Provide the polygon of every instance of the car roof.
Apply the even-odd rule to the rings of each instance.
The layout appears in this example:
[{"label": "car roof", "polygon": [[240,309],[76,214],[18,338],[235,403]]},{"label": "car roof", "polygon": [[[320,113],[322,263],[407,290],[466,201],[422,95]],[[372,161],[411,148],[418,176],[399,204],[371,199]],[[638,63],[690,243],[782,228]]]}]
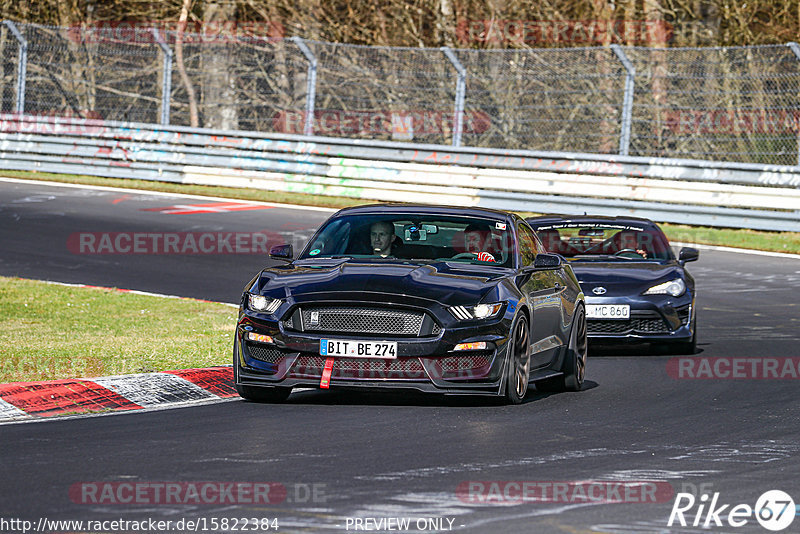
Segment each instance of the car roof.
[{"label": "car roof", "polygon": [[464,207],[405,203],[393,203],[389,204],[371,204],[345,208],[338,211],[334,216],[344,215],[367,214],[395,214],[416,213],[428,215],[469,216],[482,217],[499,220],[518,219],[519,217],[511,213],[503,211],[479,207]]},{"label": "car roof", "polygon": [[611,216],[589,215],[565,215],[550,214],[542,216],[530,217],[524,219],[535,228],[536,226],[548,223],[604,223],[622,225],[628,224],[649,225],[657,226],[655,222],[649,219],[629,216]]}]

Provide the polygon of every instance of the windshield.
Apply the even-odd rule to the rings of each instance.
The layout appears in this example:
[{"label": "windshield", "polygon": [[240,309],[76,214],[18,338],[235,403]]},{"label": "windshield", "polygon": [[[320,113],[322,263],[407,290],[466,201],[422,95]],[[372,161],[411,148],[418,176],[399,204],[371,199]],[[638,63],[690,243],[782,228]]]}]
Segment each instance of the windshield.
[{"label": "windshield", "polygon": [[667,241],[662,232],[656,226],[600,223],[557,223],[543,225],[536,227],[536,232],[547,251],[560,254],[568,258],[581,259],[591,259],[650,260],[669,260],[674,258]]},{"label": "windshield", "polygon": [[422,216],[410,214],[389,215],[354,215],[338,217],[327,222],[314,237],[298,259],[342,257],[429,262],[442,260],[510,267],[513,263],[513,240],[510,226],[501,221],[474,217]]}]

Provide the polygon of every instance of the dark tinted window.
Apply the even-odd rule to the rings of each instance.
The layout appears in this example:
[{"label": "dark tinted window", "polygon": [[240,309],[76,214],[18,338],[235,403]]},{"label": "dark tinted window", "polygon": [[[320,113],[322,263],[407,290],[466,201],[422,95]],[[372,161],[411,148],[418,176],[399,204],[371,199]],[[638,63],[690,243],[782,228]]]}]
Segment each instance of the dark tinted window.
[{"label": "dark tinted window", "polygon": [[526,224],[520,223],[518,228],[520,256],[521,260],[523,266],[532,265],[539,250],[539,247],[536,239],[533,233]]},{"label": "dark tinted window", "polygon": [[511,230],[504,222],[485,218],[410,214],[376,215],[343,215],[327,222],[304,251],[299,259],[320,258],[336,256],[383,258],[390,260],[442,260],[512,266],[514,254]]},{"label": "dark tinted window", "polygon": [[543,224],[535,229],[544,247],[549,251],[569,257],[591,257],[600,256],[615,257],[631,260],[668,260],[674,258],[668,243],[661,231],[656,226],[645,224],[640,225],[630,224],[596,223],[564,223]]}]

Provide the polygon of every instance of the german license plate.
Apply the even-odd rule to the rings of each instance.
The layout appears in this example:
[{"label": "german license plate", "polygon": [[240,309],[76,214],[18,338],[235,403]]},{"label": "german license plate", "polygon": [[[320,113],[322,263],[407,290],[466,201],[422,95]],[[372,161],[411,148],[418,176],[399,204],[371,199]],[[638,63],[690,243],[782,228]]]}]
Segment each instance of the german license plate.
[{"label": "german license plate", "polygon": [[630,319],[630,305],[613,305],[607,304],[605,305],[586,305],[586,316],[590,319],[610,319],[625,320]]},{"label": "german license plate", "polygon": [[336,356],[362,358],[369,358],[392,359],[397,358],[397,342],[351,340],[335,340],[321,339],[319,353],[322,356]]}]

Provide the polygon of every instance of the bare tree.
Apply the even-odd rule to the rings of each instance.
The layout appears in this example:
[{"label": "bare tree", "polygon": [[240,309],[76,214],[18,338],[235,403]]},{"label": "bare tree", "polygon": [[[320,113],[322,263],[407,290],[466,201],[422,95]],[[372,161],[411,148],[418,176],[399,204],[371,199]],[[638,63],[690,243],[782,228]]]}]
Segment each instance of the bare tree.
[{"label": "bare tree", "polygon": [[210,128],[227,129],[232,130],[238,128],[238,115],[235,73],[232,68],[236,62],[235,52],[237,48],[235,42],[238,37],[235,18],[236,8],[235,3],[222,1],[210,1],[204,7],[203,18],[205,30],[202,38],[209,37],[208,41],[202,46],[202,90],[204,126]]},{"label": "bare tree", "polygon": [[199,127],[199,117],[196,93],[186,70],[184,59],[184,36],[191,7],[192,0],[183,0],[177,30],[175,47],[176,65],[188,96],[190,116],[190,126],[195,127]]}]

